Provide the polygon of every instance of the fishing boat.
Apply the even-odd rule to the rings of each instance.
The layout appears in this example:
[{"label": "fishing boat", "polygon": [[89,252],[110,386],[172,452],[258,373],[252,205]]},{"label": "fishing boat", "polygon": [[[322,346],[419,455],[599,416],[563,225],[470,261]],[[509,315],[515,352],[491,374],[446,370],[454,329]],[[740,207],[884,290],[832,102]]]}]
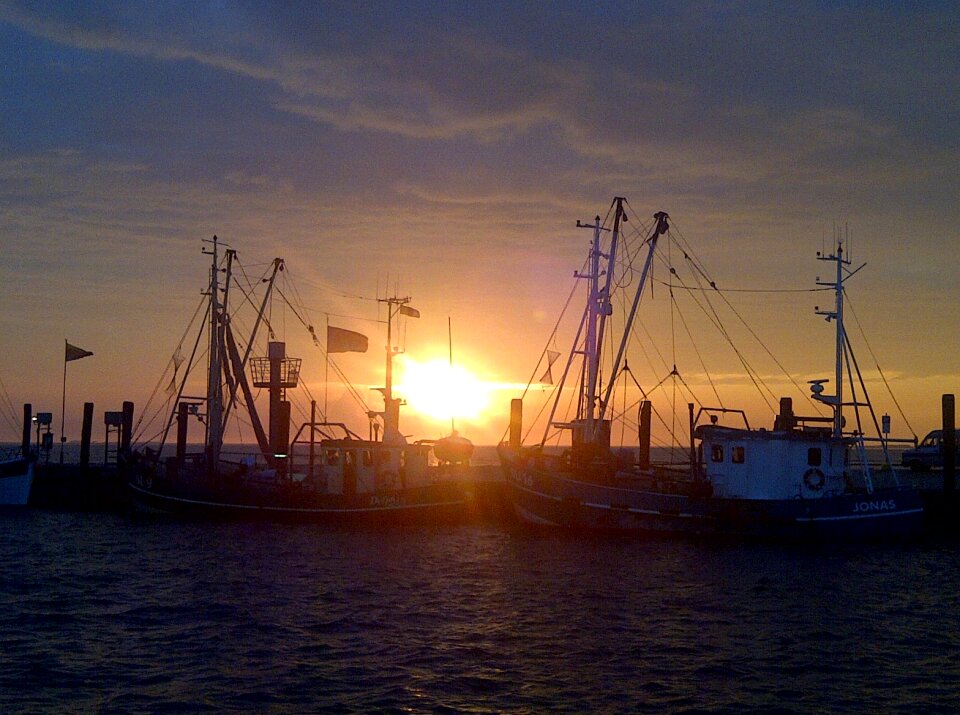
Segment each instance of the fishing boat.
[{"label": "fishing boat", "polygon": [[0,506],[23,506],[28,504],[32,486],[34,473],[34,461],[31,457],[22,455],[19,449],[14,452],[0,455]]},{"label": "fishing boat", "polygon": [[[310,416],[293,433],[288,393],[299,385],[301,360],[286,356],[286,342],[268,340],[264,357],[250,357],[279,273],[284,270],[283,259],[274,259],[272,273],[262,281],[266,288],[251,334],[242,344],[234,334],[230,284],[236,252],[228,249],[221,263],[216,236],[208,252],[212,257],[206,322],[208,339],[205,397],[191,397],[185,394],[186,374],[179,381],[175,410],[171,413],[159,445],[146,445],[130,457],[129,487],[140,508],[208,517],[328,522],[437,522],[461,519],[470,507],[469,460],[437,457],[431,439],[409,443],[400,430],[400,399],[393,393],[393,324],[401,315],[418,317],[407,296],[379,299],[387,308],[386,384],[382,389],[383,411],[366,411],[370,424],[366,439],[344,424],[318,416],[316,400],[311,401]],[[231,450],[223,441],[229,417],[242,403],[257,441],[251,449]],[[328,326],[326,352],[366,351],[367,337],[362,334]],[[190,451],[187,427],[200,421],[205,428],[202,449]],[[257,410],[253,388],[265,389],[270,397],[266,428]],[[175,454],[164,454],[164,443],[175,424],[177,433]],[[315,343],[319,345],[312,325],[307,327]],[[222,271],[226,276],[224,285],[218,281]]]},{"label": "fishing boat", "polygon": [[[0,445],[0,506],[23,506],[28,504],[32,487],[36,457],[31,448],[30,437],[30,429],[32,422],[32,406],[24,405],[22,441],[19,445]],[[2,379],[0,379],[0,402],[5,412],[5,416],[10,424],[16,423],[13,406]]]},{"label": "fishing boat", "polygon": [[[867,461],[866,422],[877,423],[844,326],[844,281],[855,273],[838,240],[835,251],[816,257],[833,265],[833,279],[817,284],[833,290],[834,307],[816,312],[835,324],[835,395],[824,394],[826,380],[811,381],[811,404],[825,406],[829,413],[805,417],[794,414],[792,398],[781,398],[772,428],[751,428],[744,410],[688,402],[689,447],[687,463],[659,464],[651,460],[651,401],[625,361],[642,298],[650,288],[650,275],[659,243],[671,234],[669,215],[657,212],[649,229],[636,234],[634,246],[624,246],[625,198],[614,198],[607,220],[577,225],[594,229],[585,272],[574,274],[588,284],[586,306],[540,443],[523,445],[523,400],[513,400],[509,438],[498,449],[514,509],[523,522],[560,527],[794,539],[901,537],[918,533],[923,523],[922,499],[916,490],[900,486],[891,467],[882,473]],[[636,448],[612,449],[611,436],[614,413],[614,393],[619,379],[631,377],[640,393]],[[568,376],[575,384],[576,411],[572,419],[558,419],[557,412]],[[611,332],[615,305],[622,305],[623,323],[618,342]],[[567,433],[566,447],[549,449],[547,435]],[[617,304],[615,288],[632,284],[632,297]],[[708,291],[717,292],[715,284],[697,264],[697,273]],[[889,466],[888,442],[877,437]],[[672,282],[678,271],[663,256]],[[687,249],[671,253],[692,261]],[[848,430],[845,412],[854,417]],[[671,376],[681,375],[674,364]]]}]

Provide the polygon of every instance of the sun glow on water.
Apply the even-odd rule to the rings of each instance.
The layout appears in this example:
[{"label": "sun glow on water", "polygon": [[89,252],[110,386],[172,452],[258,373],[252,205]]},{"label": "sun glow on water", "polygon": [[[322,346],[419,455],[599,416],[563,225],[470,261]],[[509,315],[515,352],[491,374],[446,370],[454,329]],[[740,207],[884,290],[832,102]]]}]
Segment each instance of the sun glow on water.
[{"label": "sun glow on water", "polygon": [[411,409],[432,419],[441,420],[459,417],[472,420],[480,419],[491,404],[491,394],[494,388],[478,378],[467,369],[459,365],[451,365],[446,361],[439,359],[421,363],[404,356],[398,363],[399,372],[395,386],[396,393],[404,398]]}]

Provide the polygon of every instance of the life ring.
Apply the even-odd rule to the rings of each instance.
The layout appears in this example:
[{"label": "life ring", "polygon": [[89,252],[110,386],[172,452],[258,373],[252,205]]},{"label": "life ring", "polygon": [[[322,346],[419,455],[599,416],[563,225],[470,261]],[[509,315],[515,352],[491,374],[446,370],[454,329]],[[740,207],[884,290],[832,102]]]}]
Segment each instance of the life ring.
[{"label": "life ring", "polygon": [[808,469],[804,474],[803,479],[804,485],[809,489],[813,491],[819,491],[823,489],[826,483],[826,477],[823,471],[816,467]]}]

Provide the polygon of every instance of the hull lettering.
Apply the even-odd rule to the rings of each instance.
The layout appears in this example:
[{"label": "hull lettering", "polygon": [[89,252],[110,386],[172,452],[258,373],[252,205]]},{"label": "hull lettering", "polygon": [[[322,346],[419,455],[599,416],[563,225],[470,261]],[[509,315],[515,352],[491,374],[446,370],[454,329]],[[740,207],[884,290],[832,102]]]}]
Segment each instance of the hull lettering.
[{"label": "hull lettering", "polygon": [[869,501],[856,502],[854,505],[853,513],[862,513],[882,511],[894,511],[897,509],[896,500],[892,500]]}]

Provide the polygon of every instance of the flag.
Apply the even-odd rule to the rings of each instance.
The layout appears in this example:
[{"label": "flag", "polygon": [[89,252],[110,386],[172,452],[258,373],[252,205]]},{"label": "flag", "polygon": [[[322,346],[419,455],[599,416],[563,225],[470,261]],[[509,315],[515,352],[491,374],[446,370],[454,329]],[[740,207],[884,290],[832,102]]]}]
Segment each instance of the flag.
[{"label": "flag", "polygon": [[368,348],[368,337],[360,333],[327,325],[327,353],[356,352],[366,352]]},{"label": "flag", "polygon": [[399,314],[407,316],[413,318],[420,318],[420,312],[416,309],[405,305],[401,305],[399,309]]},{"label": "flag", "polygon": [[65,362],[81,359],[93,355],[94,353],[72,345],[65,341]]},{"label": "flag", "polygon": [[552,366],[559,357],[560,353],[556,351],[548,350],[547,353],[548,365],[545,372],[538,381],[543,384],[553,384],[552,370]]},{"label": "flag", "polygon": [[174,372],[176,372],[185,360],[182,353],[180,346],[178,346],[175,352],[172,357],[173,365],[174,363]]}]

